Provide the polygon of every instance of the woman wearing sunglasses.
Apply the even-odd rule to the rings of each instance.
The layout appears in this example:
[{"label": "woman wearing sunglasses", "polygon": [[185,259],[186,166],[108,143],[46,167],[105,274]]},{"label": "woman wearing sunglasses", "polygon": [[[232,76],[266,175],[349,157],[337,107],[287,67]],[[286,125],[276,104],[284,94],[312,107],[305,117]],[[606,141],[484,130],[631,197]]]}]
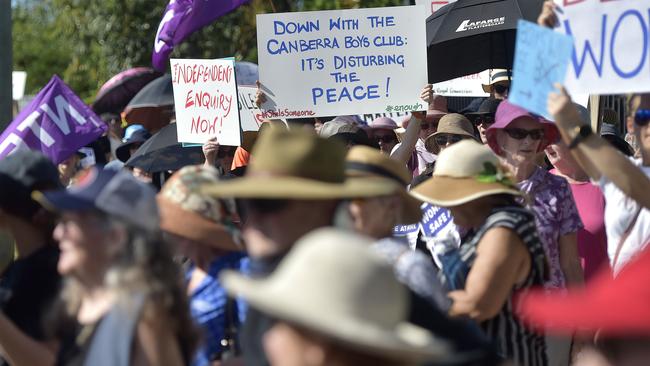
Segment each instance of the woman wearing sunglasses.
[{"label": "woman wearing sunglasses", "polygon": [[[537,230],[547,258],[549,267],[549,277],[544,286],[549,289],[561,289],[571,285],[580,285],[584,281],[577,248],[577,231],[583,228],[568,182],[563,178],[551,174],[537,165],[537,159],[547,146],[558,139],[559,133],[553,123],[512,104],[504,100],[497,109],[494,123],[487,131],[486,135],[490,148],[501,157],[501,161],[510,171],[519,189],[527,195],[527,199],[521,202],[534,212]],[[571,343],[566,341],[550,342],[548,346],[550,365],[568,363]]]},{"label": "woman wearing sunglasses", "polygon": [[466,116],[476,127],[480,135],[481,141],[483,144],[487,144],[487,140],[486,133],[487,129],[494,123],[494,119],[496,111],[499,104],[503,101],[500,99],[488,98],[481,103],[478,110],[472,113],[467,113]]}]

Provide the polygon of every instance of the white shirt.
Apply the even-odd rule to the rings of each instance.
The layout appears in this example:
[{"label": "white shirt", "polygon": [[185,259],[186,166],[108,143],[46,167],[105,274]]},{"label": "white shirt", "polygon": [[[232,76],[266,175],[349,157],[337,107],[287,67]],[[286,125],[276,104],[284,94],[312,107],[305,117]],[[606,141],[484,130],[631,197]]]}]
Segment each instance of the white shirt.
[{"label": "white shirt", "polygon": [[[426,170],[427,164],[432,163],[436,160],[437,156],[431,153],[426,149],[424,141],[422,139],[418,138],[414,149],[417,155],[418,163],[418,169],[415,176],[419,175]],[[400,142],[394,146],[391,152],[391,155],[403,144]]]},{"label": "white shirt", "polygon": [[[599,183],[605,198],[605,222],[608,244],[608,254],[614,274],[618,273],[624,265],[632,259],[650,243],[650,211],[646,209],[641,210],[632,230],[626,240],[623,244],[616,264],[613,263],[619,245],[619,241],[634,218],[639,209],[639,204],[627,196],[607,178],[603,175]],[[641,159],[631,159],[634,164],[640,167],[645,174],[650,178],[650,167],[641,165]]]}]

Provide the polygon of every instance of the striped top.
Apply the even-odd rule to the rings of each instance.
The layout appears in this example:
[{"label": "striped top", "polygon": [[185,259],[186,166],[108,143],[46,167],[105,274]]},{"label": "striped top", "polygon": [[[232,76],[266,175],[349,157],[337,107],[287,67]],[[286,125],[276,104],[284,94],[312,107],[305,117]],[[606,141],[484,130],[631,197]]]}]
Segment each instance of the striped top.
[{"label": "striped top", "polygon": [[[533,286],[542,286],[546,277],[547,268],[544,250],[537,235],[533,213],[519,207],[500,207],[493,210],[481,227],[472,234],[468,235],[460,248],[460,258],[467,266],[457,266],[461,268],[471,268],[476,256],[476,249],[479,242],[485,233],[492,228],[501,227],[510,229],[516,233],[526,246],[531,256],[531,270],[523,283],[515,286],[500,312],[493,318],[482,323],[481,326],[487,335],[495,344],[498,354],[505,358],[510,359],[518,366],[547,366],[544,336],[535,334],[524,326],[515,315],[516,311],[513,301],[514,294],[526,291]],[[459,276],[464,280],[468,273],[456,273],[452,279],[446,279],[457,281]]]}]

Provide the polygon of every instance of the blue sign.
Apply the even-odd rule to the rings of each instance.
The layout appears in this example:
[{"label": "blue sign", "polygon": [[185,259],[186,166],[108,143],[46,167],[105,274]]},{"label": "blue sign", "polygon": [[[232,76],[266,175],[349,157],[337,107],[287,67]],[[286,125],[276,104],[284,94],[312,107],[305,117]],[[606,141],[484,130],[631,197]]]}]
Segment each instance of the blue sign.
[{"label": "blue sign", "polygon": [[450,211],[444,208],[427,204],[422,205],[423,214],[423,218],[420,223],[424,236],[428,238],[432,238],[439,234],[453,222],[452,216]]},{"label": "blue sign", "polygon": [[396,237],[405,237],[409,235],[410,234],[417,232],[419,229],[419,223],[414,223],[416,224],[404,225],[399,225],[394,227],[393,234]]},{"label": "blue sign", "polygon": [[561,34],[527,21],[519,20],[518,24],[512,86],[509,95],[509,101],[536,114],[544,116],[548,119],[552,119],[549,115],[547,109],[547,101],[549,93],[555,90],[554,83],[564,83],[565,78],[573,50],[573,38],[567,35]]}]

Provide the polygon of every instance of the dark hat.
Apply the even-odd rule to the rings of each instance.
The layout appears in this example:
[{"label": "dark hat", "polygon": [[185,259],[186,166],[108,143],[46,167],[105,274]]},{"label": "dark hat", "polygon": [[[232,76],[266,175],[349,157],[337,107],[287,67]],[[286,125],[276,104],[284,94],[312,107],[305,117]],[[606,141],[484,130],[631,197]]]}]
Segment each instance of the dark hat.
[{"label": "dark hat", "polygon": [[117,158],[121,161],[126,163],[129,159],[131,155],[130,149],[134,144],[138,143],[142,143],[148,140],[152,136],[146,129],[140,129],[133,132],[129,137],[125,139],[121,145],[117,147],[115,153]]},{"label": "dark hat", "polygon": [[31,192],[34,190],[54,189],[62,187],[56,166],[46,157],[38,152],[30,150],[19,150],[14,153],[0,160],[0,201],[0,208],[12,214],[25,218],[29,218],[41,207],[31,197]]},{"label": "dark hat", "polygon": [[492,115],[496,114],[497,109],[502,100],[492,98],[488,98],[482,102],[476,112],[466,113],[464,114],[473,116],[480,115],[487,115],[491,114]]},{"label": "dark hat", "polygon": [[622,138],[620,136],[616,128],[616,126],[608,123],[602,123],[600,133],[601,137],[608,141],[611,145],[617,149],[622,153],[627,156],[633,156],[634,152],[633,148]]},{"label": "dark hat", "polygon": [[76,178],[76,183],[67,189],[45,192],[34,191],[33,196],[40,203],[54,211],[86,211],[97,210],[133,225],[149,231],[157,231],[160,222],[155,198],[156,192],[150,185],[140,182],[128,172],[122,171],[103,170],[94,166],[80,173]]}]

